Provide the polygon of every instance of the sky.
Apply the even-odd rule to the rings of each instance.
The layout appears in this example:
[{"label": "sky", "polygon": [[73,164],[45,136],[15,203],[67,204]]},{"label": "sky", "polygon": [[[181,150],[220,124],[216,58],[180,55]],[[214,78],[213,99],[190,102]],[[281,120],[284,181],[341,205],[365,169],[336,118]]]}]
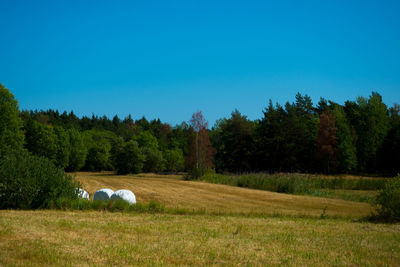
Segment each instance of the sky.
[{"label": "sky", "polygon": [[0,82],[12,92],[19,102],[20,109],[52,109],[72,111],[79,116],[105,115],[111,118],[117,114],[121,119],[131,113],[135,120],[144,116],[148,119],[158,118],[173,125],[189,120],[194,112],[201,110],[211,126],[218,119],[229,116],[235,108],[252,120],[261,118],[270,99],[275,103],[293,102],[297,92],[310,95],[315,105],[321,97],[342,104],[347,100],[355,100],[359,96],[367,97],[374,91],[380,93],[388,107],[400,102],[400,1],[306,1],[251,1],[184,0],[180,1],[100,1],[69,0],[41,1],[0,0]]}]

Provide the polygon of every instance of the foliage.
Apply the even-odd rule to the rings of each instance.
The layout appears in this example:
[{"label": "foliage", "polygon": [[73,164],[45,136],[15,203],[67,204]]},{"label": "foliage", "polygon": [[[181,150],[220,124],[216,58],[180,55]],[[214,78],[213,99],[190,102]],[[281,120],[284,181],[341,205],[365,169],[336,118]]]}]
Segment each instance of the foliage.
[{"label": "foliage", "polygon": [[320,121],[319,125],[317,138],[316,143],[317,143],[316,154],[316,158],[322,163],[322,168],[325,172],[330,173],[330,169],[335,167],[338,165],[337,158],[338,151],[337,144],[337,137],[336,135],[337,129],[335,126],[335,121],[333,117],[330,113],[325,112],[320,115]]},{"label": "foliage", "polygon": [[379,166],[379,170],[383,173],[390,175],[395,175],[400,172],[400,158],[399,154],[400,150],[400,105],[396,104],[389,110],[390,118],[390,128],[387,134],[383,143],[378,152]]},{"label": "foliage", "polygon": [[356,148],[355,143],[355,137],[352,133],[350,125],[347,119],[346,114],[342,106],[332,103],[332,107],[331,112],[335,120],[335,124],[337,128],[337,132],[336,132],[339,154],[339,159],[338,157],[339,162],[338,169],[336,169],[340,172],[347,172],[351,171],[355,169],[357,164]]},{"label": "foliage", "polygon": [[[309,95],[297,94],[294,102],[273,105],[271,100],[263,112],[263,117],[259,120],[250,120],[235,109],[230,118],[219,119],[210,132],[207,128],[207,123],[201,112],[194,113],[190,124],[184,122],[174,127],[157,119],[149,121],[144,117],[136,120],[130,115],[122,119],[116,115],[111,120],[105,116],[77,117],[72,111],[60,113],[56,110],[24,111],[18,113],[18,104],[14,97],[2,84],[0,90],[0,155],[9,149],[22,147],[24,143],[24,134],[21,128],[21,117],[24,122],[26,148],[34,154],[46,157],[59,167],[72,171],[79,170],[116,170],[117,158],[125,142],[135,140],[148,156],[144,171],[182,169],[180,155],[168,151],[182,151],[186,170],[201,176],[208,169],[214,168],[219,172],[233,172],[238,173],[254,171],[281,172],[299,172],[374,173],[378,172],[390,176],[400,172],[400,158],[398,154],[400,147],[400,126],[399,105],[396,104],[388,110],[378,93],[373,92],[369,98],[360,97],[355,101],[347,101],[344,106],[322,99],[315,108]],[[330,113],[328,121],[326,115]]]},{"label": "foliage", "polygon": [[389,120],[388,111],[386,105],[383,103],[382,98],[378,93],[373,92],[369,99],[362,97],[357,98],[357,103],[351,102],[346,102],[346,108],[352,124],[354,125],[357,135],[357,152],[358,166],[360,171],[372,172],[377,169],[377,153],[382,144],[389,129]]},{"label": "foliage", "polygon": [[18,103],[13,94],[6,88],[0,83],[0,156],[6,153],[7,151],[15,149],[22,149],[24,141],[24,134],[22,130],[22,121],[19,116],[19,110]]},{"label": "foliage", "polygon": [[108,170],[112,169],[111,152],[110,154],[111,148],[111,143],[116,137],[112,132],[96,130],[85,131],[84,134],[85,145],[88,150],[88,152],[84,169],[92,171],[95,170]]},{"label": "foliage", "polygon": [[32,155],[28,152],[23,150],[9,152],[1,158],[0,165],[0,208],[15,208],[28,209],[47,208],[60,198],[75,199],[77,198],[76,188],[80,186],[78,183],[72,180],[71,176],[65,174],[62,170],[55,167],[51,161],[46,158]]},{"label": "foliage", "polygon": [[185,163],[189,171],[197,177],[193,178],[197,178],[205,173],[206,170],[213,167],[213,161],[215,150],[212,146],[209,139],[208,132],[207,128],[208,124],[203,115],[201,111],[200,111],[193,114],[191,119],[190,124],[193,130],[192,135],[191,133],[188,155]]},{"label": "foliage", "polygon": [[143,154],[136,141],[129,141],[125,143],[121,150],[117,155],[117,165],[115,166],[118,174],[139,173],[142,171],[144,164],[145,160],[145,156]]},{"label": "foliage", "polygon": [[135,138],[135,139],[139,145],[139,147],[145,147],[155,150],[153,149],[158,149],[158,143],[157,138],[153,136],[150,132],[146,131],[141,131]]},{"label": "foliage", "polygon": [[271,100],[268,107],[264,112],[264,116],[256,130],[256,170],[275,171],[288,171],[293,172],[298,171],[309,172],[315,170],[314,162],[314,158],[319,121],[319,117],[314,108],[310,97],[306,95],[296,94],[296,102],[292,103],[287,102],[284,108],[278,104],[274,107]]},{"label": "foliage", "polygon": [[69,155],[69,164],[67,168],[70,171],[77,171],[81,169],[84,165],[86,160],[87,153],[87,149],[85,145],[83,136],[80,132],[75,129],[69,129],[68,132],[70,145],[69,148],[70,148]]},{"label": "foliage", "polygon": [[141,149],[145,159],[144,162],[143,171],[146,172],[160,172],[164,170],[164,161],[162,152],[154,148],[149,147],[145,147]]},{"label": "foliage", "polygon": [[214,127],[212,136],[213,146],[216,147],[217,152],[216,157],[216,168],[220,171],[227,170],[237,172],[249,171],[253,169],[255,143],[254,138],[255,124],[248,120],[246,116],[242,116],[238,109],[231,113],[231,118],[220,120]]},{"label": "foliage", "polygon": [[380,193],[377,198],[377,204],[379,205],[378,214],[379,212],[379,217],[388,220],[400,221],[400,173],[398,176],[392,179],[386,181],[385,185]]},{"label": "foliage", "polygon": [[69,165],[71,146],[70,148],[70,141],[68,132],[63,128],[58,126],[54,128],[54,132],[57,138],[56,139],[56,146],[55,161],[55,165],[60,168],[64,169],[65,168]]},{"label": "foliage", "polygon": [[57,145],[57,136],[51,126],[43,124],[33,120],[29,120],[25,125],[26,137],[26,148],[33,154],[38,156],[47,157],[51,162],[56,163]]},{"label": "foliage", "polygon": [[166,171],[173,172],[183,171],[184,167],[184,158],[182,150],[178,148],[174,149],[168,149],[164,152],[165,168]]}]

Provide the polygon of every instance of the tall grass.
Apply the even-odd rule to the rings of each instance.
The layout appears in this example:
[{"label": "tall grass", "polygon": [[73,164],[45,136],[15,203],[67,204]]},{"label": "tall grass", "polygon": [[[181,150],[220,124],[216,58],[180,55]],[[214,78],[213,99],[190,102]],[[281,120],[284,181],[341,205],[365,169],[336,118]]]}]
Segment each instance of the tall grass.
[{"label": "tall grass", "polygon": [[160,213],[165,212],[165,206],[160,203],[155,201],[151,201],[148,203],[142,203],[130,204],[123,200],[110,200],[102,201],[98,200],[92,201],[84,199],[71,200],[69,199],[58,199],[52,203],[51,209],[72,210],[90,210],[105,211],[116,212],[120,211],[125,212],[150,213]]},{"label": "tall grass", "polygon": [[[203,215],[207,213],[205,209],[196,209],[176,207],[165,207],[165,205],[159,202],[153,200],[147,203],[142,203],[130,204],[123,200],[107,200],[103,201],[97,200],[93,201],[85,199],[79,199],[73,200],[65,198],[65,199],[62,198],[52,202],[51,209],[62,210],[68,210],[75,211],[73,210],[88,211],[100,211],[132,213],[168,214],[181,215]],[[218,215],[217,213],[208,212],[209,214]]]},{"label": "tall grass", "polygon": [[277,174],[253,173],[238,175],[227,175],[210,173],[203,176],[202,180],[212,183],[229,185],[254,189],[264,190],[282,193],[299,194],[313,194],[316,189],[334,189],[357,190],[378,190],[384,187],[383,186],[385,181],[384,179],[367,179],[363,178],[355,179],[346,179],[342,177],[327,178],[321,177],[311,176],[304,174]]}]

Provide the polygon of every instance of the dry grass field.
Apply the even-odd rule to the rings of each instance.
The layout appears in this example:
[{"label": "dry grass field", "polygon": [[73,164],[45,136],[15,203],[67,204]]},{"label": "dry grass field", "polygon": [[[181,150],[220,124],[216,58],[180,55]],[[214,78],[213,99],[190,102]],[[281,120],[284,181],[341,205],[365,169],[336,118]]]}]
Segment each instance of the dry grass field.
[{"label": "dry grass field", "polygon": [[[173,213],[146,213],[91,211],[60,211],[54,210],[22,211],[0,210],[0,266],[87,266],[124,265],[134,266],[209,265],[232,266],[380,266],[400,266],[400,225],[372,223],[360,219],[372,211],[370,204],[333,199],[291,195],[183,180],[181,176],[145,175],[116,176],[111,173],[77,173],[76,177],[91,195],[98,189],[108,187],[114,190],[125,188],[135,192],[138,202],[144,203],[155,200],[171,208],[183,208],[204,212],[182,215]],[[319,218],[325,206],[327,218]]]},{"label": "dry grass field", "polygon": [[124,213],[68,211],[0,211],[0,266],[26,265],[30,266],[101,265],[160,266],[181,265],[270,266],[292,265],[302,266],[398,266],[400,262],[400,225],[375,224],[339,219],[327,219],[284,217],[267,217],[263,218],[240,216],[186,215],[156,214],[132,214]]},{"label": "dry grass field", "polygon": [[209,212],[225,214],[248,214],[271,215],[277,214],[290,215],[320,216],[326,206],[325,214],[329,216],[359,218],[371,214],[372,208],[369,204],[346,201],[343,200],[283,194],[259,190],[255,190],[195,181],[184,181],[181,176],[173,175],[140,174],[138,175],[118,176],[111,173],[76,173],[76,177],[81,183],[83,187],[92,196],[98,189],[105,188],[110,188],[114,190],[123,189],[128,189],[134,192],[138,202],[147,202],[155,200],[163,204],[167,207],[173,207],[184,208]]}]

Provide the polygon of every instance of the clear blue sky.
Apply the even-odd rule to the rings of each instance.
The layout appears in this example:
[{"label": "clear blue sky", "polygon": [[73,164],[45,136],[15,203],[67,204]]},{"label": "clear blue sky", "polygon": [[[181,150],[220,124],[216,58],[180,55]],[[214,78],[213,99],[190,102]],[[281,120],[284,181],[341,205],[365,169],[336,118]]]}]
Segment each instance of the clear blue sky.
[{"label": "clear blue sky", "polygon": [[45,109],[72,110],[79,116],[92,114],[124,117],[131,113],[135,119],[145,116],[149,119],[158,118],[173,125],[190,119],[192,112],[202,110],[211,125],[219,118],[226,117],[236,108],[251,119],[261,118],[269,99],[282,104],[287,101],[293,101],[296,92],[307,93],[316,103],[321,96],[340,103],[361,96],[368,97],[373,90],[379,92],[388,106],[400,102],[400,1],[250,1],[189,1],[83,1],[38,1],[0,0],[0,82],[12,91],[19,101],[21,109]]}]

